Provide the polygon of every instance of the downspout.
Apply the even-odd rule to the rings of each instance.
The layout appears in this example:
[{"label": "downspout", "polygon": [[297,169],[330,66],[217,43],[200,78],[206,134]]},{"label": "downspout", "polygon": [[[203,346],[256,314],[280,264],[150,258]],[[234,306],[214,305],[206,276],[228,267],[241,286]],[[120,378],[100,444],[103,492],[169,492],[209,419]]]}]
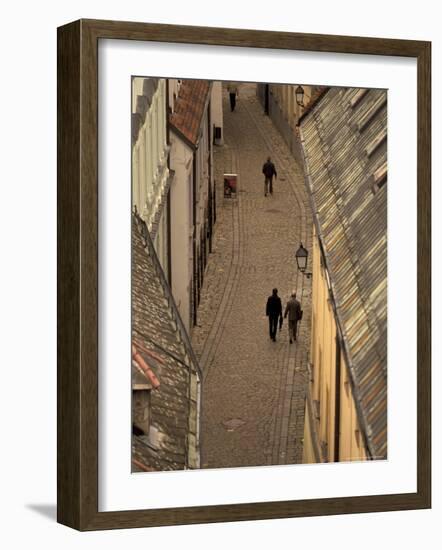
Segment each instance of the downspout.
[{"label": "downspout", "polygon": [[[197,179],[197,156],[198,148],[195,148],[193,152],[192,183],[192,192],[193,202],[192,206],[193,226],[193,321],[194,327],[197,323],[197,301],[198,289],[197,291],[198,278],[196,268],[198,261],[196,251],[196,201]],[[200,439],[201,433],[200,427],[201,421],[202,393],[202,373],[199,364],[195,359],[196,372],[197,376],[197,420],[196,418],[197,432],[195,435],[196,439],[196,446],[198,450],[198,467],[200,467],[201,459],[201,443]]]},{"label": "downspout", "polygon": [[[208,122],[207,126],[208,130],[208,150],[209,154],[208,161],[208,213],[209,249],[209,255],[212,251],[212,219],[213,215],[212,208],[212,161],[213,143],[213,139],[211,139],[211,103],[209,100],[208,109]],[[206,240],[208,235],[205,235]]]},{"label": "downspout", "polygon": [[197,293],[196,286],[198,283],[197,279],[198,279],[196,271],[197,262],[196,253],[196,161],[197,159],[196,154],[196,150],[194,150],[193,155],[192,180],[192,195],[193,201],[192,208],[193,244],[193,325],[195,326],[197,323]]},{"label": "downspout", "polygon": [[[170,287],[172,288],[172,261],[171,254],[172,256],[171,243],[171,187],[169,186],[168,194],[167,199],[167,241],[168,261],[167,265],[168,275],[168,279]],[[165,78],[166,82],[166,143],[168,148],[167,165],[169,172],[169,178],[170,176],[170,141],[169,114],[170,107],[169,96],[169,80]]]},{"label": "downspout", "polygon": [[202,373],[198,364],[197,365],[196,373],[197,391],[197,397],[196,420],[196,431],[195,438],[196,436],[197,459],[197,468],[201,468],[201,456],[202,452],[201,433],[201,424],[202,402]]}]

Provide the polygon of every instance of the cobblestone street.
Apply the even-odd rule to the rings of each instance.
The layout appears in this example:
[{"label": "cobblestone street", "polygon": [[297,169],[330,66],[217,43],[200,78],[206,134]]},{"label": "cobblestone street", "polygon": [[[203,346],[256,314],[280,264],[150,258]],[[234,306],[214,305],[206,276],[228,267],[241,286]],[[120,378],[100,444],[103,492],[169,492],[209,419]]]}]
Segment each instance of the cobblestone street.
[{"label": "cobblestone street", "polygon": [[[214,161],[217,192],[217,214],[213,245],[204,279],[198,316],[198,325],[193,331],[192,342],[203,371],[202,435],[202,467],[209,468],[298,463],[302,462],[302,448],[304,424],[304,399],[307,380],[307,364],[310,335],[310,280],[297,271],[295,253],[301,241],[307,249],[311,249],[312,220],[301,168],[297,164],[281,136],[263,110],[256,97],[255,84],[242,84],[240,88],[236,110],[231,114],[227,95],[224,90],[224,146],[216,148]],[[284,307],[292,289],[296,290],[304,314],[299,326],[299,338],[293,345],[289,345],[287,319],[278,335],[276,343],[270,340],[265,305],[273,287],[277,287]],[[272,158],[278,174],[272,196],[264,196],[262,166],[268,156]],[[223,199],[223,173],[238,173],[238,193],[235,199]]]}]

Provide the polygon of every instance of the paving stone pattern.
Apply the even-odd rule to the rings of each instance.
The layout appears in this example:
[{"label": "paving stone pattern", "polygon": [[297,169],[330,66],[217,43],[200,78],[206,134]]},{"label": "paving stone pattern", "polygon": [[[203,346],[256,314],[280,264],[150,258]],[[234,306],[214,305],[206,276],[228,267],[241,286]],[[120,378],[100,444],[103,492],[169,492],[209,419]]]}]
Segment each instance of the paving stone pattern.
[{"label": "paving stone pattern", "polygon": [[[209,468],[301,463],[304,423],[304,405],[310,332],[311,281],[297,271],[294,253],[301,241],[311,251],[312,220],[302,172],[282,138],[257,101],[254,84],[243,84],[240,88],[236,110],[231,114],[226,91],[224,98],[224,146],[216,148],[214,161],[217,190],[217,216],[213,247],[205,275],[198,315],[198,326],[193,330],[192,341],[203,371],[202,428],[202,467]],[[274,343],[269,337],[265,306],[273,287],[277,287],[284,306],[292,290],[296,290],[304,311],[297,342],[290,346],[286,320]],[[264,184],[261,170],[267,156],[271,156],[278,173],[273,196],[264,197]],[[238,191],[236,199],[223,199],[223,173],[238,173]]]}]

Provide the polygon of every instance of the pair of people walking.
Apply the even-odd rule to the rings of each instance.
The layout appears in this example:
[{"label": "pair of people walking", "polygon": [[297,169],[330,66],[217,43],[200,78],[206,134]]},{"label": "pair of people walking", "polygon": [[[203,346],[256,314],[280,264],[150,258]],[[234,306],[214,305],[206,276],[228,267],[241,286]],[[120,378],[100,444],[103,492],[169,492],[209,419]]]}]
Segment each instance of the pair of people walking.
[{"label": "pair of people walking", "polygon": [[[282,305],[280,297],[278,295],[278,290],[274,288],[271,296],[268,297],[266,308],[266,315],[269,320],[269,334],[271,340],[276,341],[276,336],[278,325],[281,331],[283,323]],[[291,296],[286,305],[284,313],[284,318],[288,318],[288,322],[289,338],[290,344],[297,340],[297,324],[302,318],[302,312],[300,303],[296,298],[296,292],[292,292]]]},{"label": "pair of people walking", "polygon": [[277,174],[274,163],[271,161],[271,157],[268,157],[262,168],[262,172],[265,178],[264,181],[264,195],[267,196],[269,192],[273,196],[273,176],[277,179]]}]

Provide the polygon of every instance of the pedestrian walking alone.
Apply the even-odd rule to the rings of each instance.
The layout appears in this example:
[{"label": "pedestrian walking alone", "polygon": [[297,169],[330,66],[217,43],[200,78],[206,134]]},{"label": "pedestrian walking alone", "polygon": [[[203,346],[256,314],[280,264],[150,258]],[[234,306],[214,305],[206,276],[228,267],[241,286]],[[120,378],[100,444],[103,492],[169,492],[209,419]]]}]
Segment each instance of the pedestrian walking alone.
[{"label": "pedestrian walking alone", "polygon": [[273,194],[273,185],[272,183],[274,175],[277,179],[277,173],[274,165],[269,156],[266,162],[263,166],[262,171],[265,177],[264,184],[264,194],[266,197],[268,193]]},{"label": "pedestrian walking alone", "polygon": [[229,84],[228,89],[230,101],[231,113],[235,110],[236,103],[236,99],[239,94],[238,90],[238,86],[235,84]]},{"label": "pedestrian walking alone", "polygon": [[297,339],[297,323],[301,320],[302,316],[302,312],[300,302],[296,298],[296,293],[292,291],[291,297],[287,302],[284,314],[284,318],[288,318],[289,340],[291,345],[292,341]]},{"label": "pedestrian walking alone", "polygon": [[276,342],[276,335],[278,324],[278,319],[280,324],[280,329],[281,329],[283,320],[282,315],[282,305],[281,300],[278,295],[278,291],[275,287],[272,291],[272,295],[268,298],[266,308],[266,315],[269,320],[269,331],[270,339]]}]

